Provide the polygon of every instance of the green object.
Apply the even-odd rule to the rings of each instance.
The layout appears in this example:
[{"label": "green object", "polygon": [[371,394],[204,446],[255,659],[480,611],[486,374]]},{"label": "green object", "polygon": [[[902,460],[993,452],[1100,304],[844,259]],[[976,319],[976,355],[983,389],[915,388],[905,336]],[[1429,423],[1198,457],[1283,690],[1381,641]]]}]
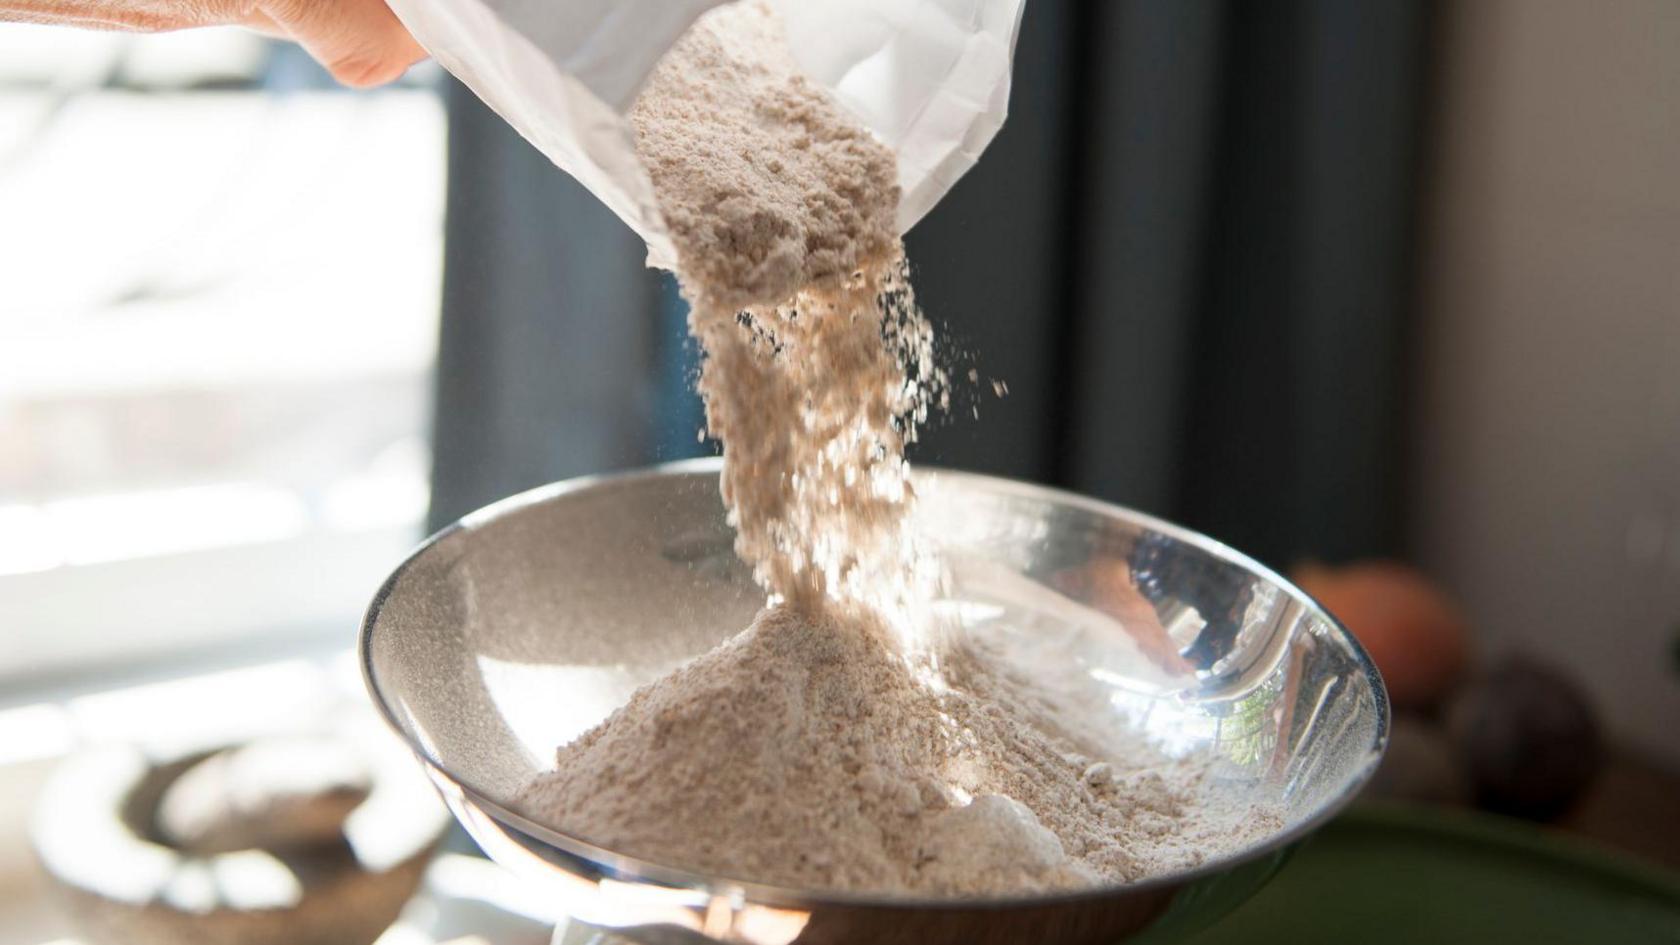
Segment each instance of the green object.
[{"label": "green object", "polygon": [[1357,806],[1303,843],[1266,888],[1209,929],[1180,941],[1185,945],[1254,945],[1318,943],[1381,945],[1385,943],[1473,943],[1477,945],[1546,945],[1550,943],[1611,943],[1629,945],[1680,943],[1680,874],[1610,854],[1598,848],[1529,824],[1483,814],[1385,804]]}]

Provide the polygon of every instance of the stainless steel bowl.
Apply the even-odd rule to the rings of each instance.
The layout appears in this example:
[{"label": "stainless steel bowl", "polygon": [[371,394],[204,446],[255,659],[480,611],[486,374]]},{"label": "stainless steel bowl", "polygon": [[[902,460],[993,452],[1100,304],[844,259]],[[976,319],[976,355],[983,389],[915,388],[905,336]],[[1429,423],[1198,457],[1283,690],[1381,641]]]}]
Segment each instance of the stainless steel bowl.
[{"label": "stainless steel bowl", "polygon": [[1139,513],[1059,491],[975,474],[919,470],[916,528],[936,541],[953,566],[952,602],[1009,612],[1021,627],[1078,628],[1087,675],[1109,689],[1114,725],[1142,728],[1170,750],[1210,749],[1218,754],[1220,790],[1283,811],[1282,827],[1260,842],[1186,872],[1075,893],[996,899],[918,899],[775,887],[689,872],[598,847],[568,826],[523,817],[513,798],[530,777],[553,766],[554,750],[610,714],[636,689],[747,626],[763,599],[732,552],[712,460],[565,482],[524,493],[474,513],[425,542],[380,588],[362,628],[361,657],[372,699],[420,758],[450,808],[491,857],[541,882],[565,913],[634,941],[722,941],[773,945],[827,943],[1115,942],[1144,931],[1166,938],[1219,915],[1261,886],[1290,847],[1354,796],[1376,766],[1386,741],[1390,713],[1381,680],[1362,648],[1321,607],[1277,574],[1213,540]]}]

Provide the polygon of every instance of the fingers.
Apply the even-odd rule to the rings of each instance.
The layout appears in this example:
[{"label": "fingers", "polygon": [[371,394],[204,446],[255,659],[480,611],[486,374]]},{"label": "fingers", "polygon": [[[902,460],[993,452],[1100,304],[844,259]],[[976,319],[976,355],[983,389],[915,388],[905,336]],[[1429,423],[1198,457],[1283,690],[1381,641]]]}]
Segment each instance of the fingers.
[{"label": "fingers", "polygon": [[271,32],[275,27],[301,45],[341,82],[352,87],[364,88],[385,84],[401,76],[407,68],[427,55],[382,0],[257,0],[247,24]]},{"label": "fingers", "polygon": [[112,29],[154,31],[233,23],[298,42],[342,83],[355,87],[379,86],[400,77],[407,68],[427,55],[382,0],[0,0],[0,21],[53,23]]}]

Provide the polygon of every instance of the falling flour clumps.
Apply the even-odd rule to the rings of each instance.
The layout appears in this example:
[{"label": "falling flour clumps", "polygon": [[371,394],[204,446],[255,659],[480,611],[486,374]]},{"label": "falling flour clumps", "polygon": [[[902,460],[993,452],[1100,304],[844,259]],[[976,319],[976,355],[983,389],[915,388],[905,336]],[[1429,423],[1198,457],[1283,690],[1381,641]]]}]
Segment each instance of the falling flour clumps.
[{"label": "falling flour clumps", "polygon": [[656,69],[631,113],[637,144],[676,246],[681,286],[691,305],[690,326],[705,354],[699,385],[709,431],[724,447],[723,496],[738,534],[737,550],[769,590],[790,600],[816,602],[828,595],[885,602],[902,596],[915,564],[901,524],[908,488],[902,449],[943,392],[944,376],[934,367],[931,331],[910,294],[894,217],[899,197],[895,156],[825,93],[799,74],[768,6],[752,0],[715,10],[701,20]]},{"label": "falling flour clumps", "polygon": [[825,92],[799,76],[768,3],[744,0],[707,13],[656,69],[631,113],[637,145],[677,251],[680,280],[705,357],[699,382],[709,432],[724,445],[722,491],[740,554],[773,601],[745,631],[646,688],[598,726],[558,750],[556,768],[527,785],[519,801],[529,814],[618,852],[693,870],[790,887],[967,895],[1029,891],[1128,881],[1197,864],[1211,848],[1244,844],[1250,818],[1214,815],[1202,762],[1168,759],[1137,737],[1121,733],[1094,744],[1057,718],[997,651],[976,643],[906,645],[934,568],[905,525],[913,500],[903,450],[928,412],[946,406],[947,376],[935,366],[932,332],[915,305],[894,220],[899,196],[894,156]]}]

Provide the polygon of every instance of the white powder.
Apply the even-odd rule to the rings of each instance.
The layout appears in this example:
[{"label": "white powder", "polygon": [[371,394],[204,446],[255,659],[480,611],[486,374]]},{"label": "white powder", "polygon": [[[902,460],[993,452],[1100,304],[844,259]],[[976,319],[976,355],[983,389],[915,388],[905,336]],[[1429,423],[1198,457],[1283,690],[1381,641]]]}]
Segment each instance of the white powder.
[{"label": "white powder", "polygon": [[957,633],[959,648],[910,652],[902,643],[925,593],[932,563],[907,535],[905,509],[913,501],[902,451],[927,411],[945,401],[945,375],[934,368],[932,333],[914,305],[893,220],[898,197],[894,156],[823,92],[798,76],[768,5],[750,0],[711,11],[659,66],[632,113],[638,144],[678,251],[679,275],[706,358],[700,381],[709,430],[724,445],[723,493],[741,554],[774,602],[745,632],[642,690],[607,720],[558,752],[556,770],[529,784],[520,801],[532,815],[625,854],[737,879],[792,887],[965,895],[1030,891],[1125,881],[1194,865],[1207,853],[1240,845],[1269,824],[1233,816],[1216,817],[1199,762],[1169,760],[1134,735],[1109,733],[1097,740],[1059,716],[1075,708],[1009,669],[1009,649]]},{"label": "white powder", "polygon": [[1075,740],[1033,705],[1040,693],[1014,680],[985,648],[947,652],[944,688],[929,687],[914,672],[888,626],[859,612],[832,607],[811,614],[780,606],[763,612],[748,630],[638,693],[607,720],[558,752],[558,769],[533,781],[519,799],[526,809],[599,845],[650,860],[735,879],[801,888],[962,895],[1020,892],[1129,881],[1196,866],[1204,857],[1239,850],[1277,828],[1275,817],[1222,803],[1206,786],[1204,759],[1170,760],[1133,733],[1113,733],[1100,746]]},{"label": "white powder", "polygon": [[685,290],[697,302],[731,313],[749,306],[786,303],[800,290],[846,282],[867,265],[885,263],[899,251],[894,222],[899,197],[895,157],[824,92],[801,77],[782,39],[779,22],[765,4],[752,0],[710,12],[688,33],[653,73],[631,113],[639,156],[651,175],[665,222],[675,241]]}]

